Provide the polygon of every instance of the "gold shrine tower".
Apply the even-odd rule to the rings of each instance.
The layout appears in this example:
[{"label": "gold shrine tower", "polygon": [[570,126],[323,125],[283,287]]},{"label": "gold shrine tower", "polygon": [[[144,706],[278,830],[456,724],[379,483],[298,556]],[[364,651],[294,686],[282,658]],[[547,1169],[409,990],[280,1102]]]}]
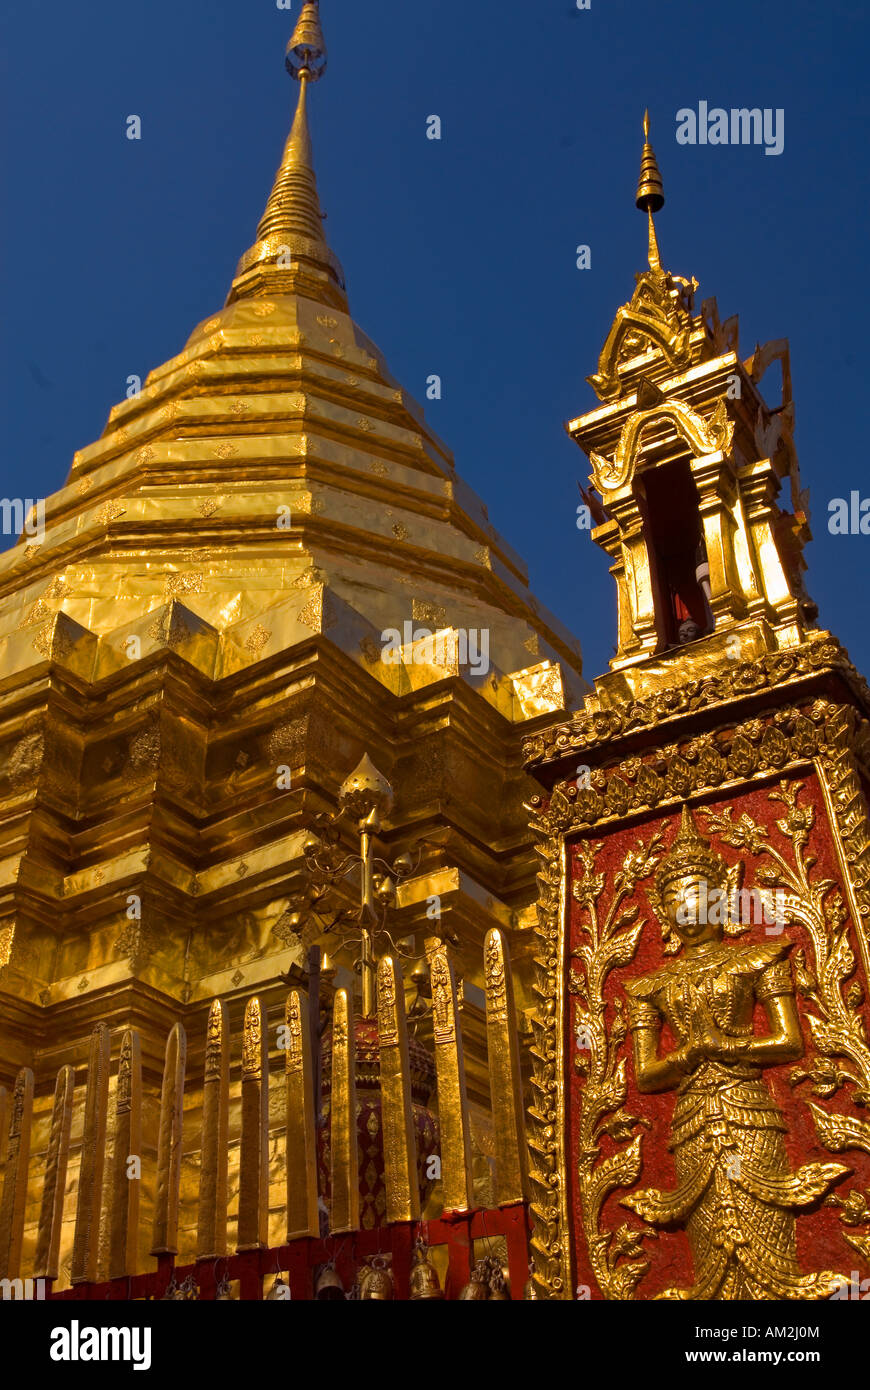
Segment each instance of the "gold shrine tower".
[{"label": "gold shrine tower", "polygon": [[[617,652],[581,710],[525,740],[526,764],[546,788],[532,800],[541,865],[530,1140],[535,1283],[542,1297],[617,1300],[818,1300],[848,1296],[855,1269],[866,1277],[870,1260],[870,1176],[868,976],[870,972],[870,690],[832,635],[816,627],[817,608],[804,590],[802,548],[811,535],[795,451],[788,345],[776,340],[741,359],[736,318],[721,323],[714,299],[695,309],[697,283],[663,269],[654,218],[665,198],[646,119],[637,205],[648,217],[648,264],[614,321],[590,382],[602,404],[566,426],[593,465],[587,502],[596,540],[612,558],[618,605]],[[768,405],[759,385],[773,362],[781,368],[782,396]]]},{"label": "gold shrine tower", "polygon": [[[654,221],[665,194],[646,128],[637,205],[648,217],[648,264],[614,321],[590,381],[602,404],[566,427],[593,465],[586,503],[617,583],[618,643],[609,671],[587,687],[576,642],[531,596],[524,569],[456,473],[451,456],[350,316],[341,266],[324,237],[308,127],[309,91],[327,65],[317,2],[306,0],[286,53],[299,102],[273,190],[226,300],[134,397],[113,408],[101,440],[76,454],[67,485],[47,501],[45,538],[0,556],[3,884],[0,954],[0,1278],[44,1278],[56,1298],[824,1298],[870,1250],[870,1127],[860,1113],[870,1093],[866,1000],[870,961],[870,821],[864,791],[870,752],[870,692],[832,636],[820,630],[802,579],[809,522],[795,454],[787,344],[775,341],[740,359],[736,319],[721,323],[714,299],[695,309],[696,283],[663,269]],[[759,385],[773,362],[781,364],[782,399],[768,406]],[[471,638],[486,633],[486,660],[474,661]],[[727,904],[717,918],[705,911],[710,891]]]}]

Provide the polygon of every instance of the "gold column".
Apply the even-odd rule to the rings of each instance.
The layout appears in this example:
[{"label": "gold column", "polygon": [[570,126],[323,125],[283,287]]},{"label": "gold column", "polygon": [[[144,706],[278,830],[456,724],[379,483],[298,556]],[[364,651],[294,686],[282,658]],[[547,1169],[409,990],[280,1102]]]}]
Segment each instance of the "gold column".
[{"label": "gold column", "polygon": [[436,1066],[439,1119],[441,1139],[442,1199],[444,1211],[468,1210],[472,1205],[473,1190],[470,1133],[461,1036],[457,1024],[457,1006],[455,980],[446,949],[440,948],[433,953],[430,962],[433,1014],[433,1037]]},{"label": "gold column", "polygon": [[377,966],[377,1005],[382,1121],[386,1190],[386,1219],[388,1223],[420,1220],[421,1213],[416,1151],[416,1137],[413,1123],[407,1029],[401,967],[388,956],[384,956]]},{"label": "gold column", "polygon": [[635,649],[637,645],[634,636],[634,612],[626,572],[626,561],[617,523],[610,520],[593,529],[591,533],[592,539],[604,549],[614,562],[609,568],[609,573],[613,576],[617,591],[617,657]]},{"label": "gold column", "polygon": [[240,1187],[237,1244],[238,1251],[254,1250],[268,1246],[268,1042],[264,1025],[264,1013],[260,999],[254,996],[246,1005],[243,1037],[240,1165]]},{"label": "gold column", "polygon": [[355,1073],[355,1044],[353,1006],[347,990],[341,989],[335,993],[332,1026],[332,1085],[330,1123],[331,1173],[331,1203],[330,1230],[336,1233],[358,1230],[360,1213]]},{"label": "gold column", "polygon": [[129,1174],[129,1159],[137,1159],[141,1174],[141,1116],[142,1112],[141,1045],[138,1032],[128,1029],[122,1040],[117,1083],[110,1224],[109,1279],[133,1275],[137,1272],[138,1226],[141,1177]]},{"label": "gold column", "polygon": [[34,1260],[34,1277],[56,1279],[58,1275],[60,1234],[62,1225],[69,1151],[75,1078],[75,1069],[70,1065],[63,1066],[57,1076],[45,1168],[45,1176]]},{"label": "gold column", "polygon": [[0,1203],[0,1277],[13,1279],[19,1277],[25,1217],[34,1085],[33,1071],[22,1067],[17,1076],[12,1098],[8,1145],[2,1199]]},{"label": "gold column", "polygon": [[152,1255],[177,1253],[178,1224],[183,1128],[183,1103],[186,1062],[186,1035],[181,1023],[174,1023],[167,1040],[161,1096],[154,1212],[152,1230]]},{"label": "gold column", "polygon": [[302,990],[294,989],[288,995],[285,1012],[286,1046],[285,1058],[286,1126],[287,1238],[290,1242],[300,1236],[319,1237],[317,1161],[314,1100],[308,1001]]},{"label": "gold column", "polygon": [[741,492],[745,503],[747,526],[751,536],[751,551],[760,580],[764,607],[769,606],[781,621],[795,621],[798,614],[798,605],[789,585],[775,539],[773,530],[779,484],[770,460],[761,460],[742,469],[739,475]]},{"label": "gold column", "polygon": [[484,950],[487,1045],[495,1145],[494,1199],[497,1206],[524,1200],[528,1194],[526,1141],[524,1131],[522,1086],[518,1039],[508,947],[498,929],[491,929],[486,936]]},{"label": "gold column", "polygon": [[746,616],[747,608],[735,552],[734,535],[737,525],[735,514],[737,495],[736,480],[731,466],[720,453],[693,459],[692,472],[699,498],[699,508],[708,560],[711,592],[710,607],[718,624],[724,618],[738,620]]},{"label": "gold column", "polygon": [[216,998],[210,1006],[207,1028],[202,1115],[202,1130],[197,1245],[197,1259],[223,1257],[227,1252],[228,1137],[229,1075],[229,1018],[227,1005]]},{"label": "gold column", "polygon": [[107,1121],[110,1054],[110,1033],[106,1024],[98,1024],[92,1035],[88,1064],[85,1109],[79,1176],[79,1186],[71,1267],[72,1284],[97,1280],[100,1224]]},{"label": "gold column", "polygon": [[[620,613],[620,644],[618,656],[655,650],[659,643],[652,570],[639,497],[629,487],[608,496],[607,505],[618,531],[621,588],[630,614],[630,633],[626,642],[623,629],[624,625]],[[606,547],[609,553],[616,555],[615,545],[617,536],[604,534],[603,540],[610,542]],[[636,483],[636,491],[642,494],[642,479]]]}]

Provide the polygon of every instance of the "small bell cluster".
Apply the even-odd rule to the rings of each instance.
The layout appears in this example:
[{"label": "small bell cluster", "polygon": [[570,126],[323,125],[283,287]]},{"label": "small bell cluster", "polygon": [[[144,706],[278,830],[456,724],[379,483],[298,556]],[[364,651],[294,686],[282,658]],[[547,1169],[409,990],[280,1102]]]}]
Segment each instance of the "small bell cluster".
[{"label": "small bell cluster", "polygon": [[[315,1283],[315,1299],[325,1301],[331,1300],[368,1301],[392,1301],[395,1296],[394,1280],[387,1260],[383,1256],[377,1255],[361,1267],[351,1289],[346,1291],[334,1261],[322,1266]],[[429,1256],[429,1247],[421,1237],[416,1243],[413,1264],[410,1275],[410,1301],[440,1300],[444,1298],[437,1271]]]}]

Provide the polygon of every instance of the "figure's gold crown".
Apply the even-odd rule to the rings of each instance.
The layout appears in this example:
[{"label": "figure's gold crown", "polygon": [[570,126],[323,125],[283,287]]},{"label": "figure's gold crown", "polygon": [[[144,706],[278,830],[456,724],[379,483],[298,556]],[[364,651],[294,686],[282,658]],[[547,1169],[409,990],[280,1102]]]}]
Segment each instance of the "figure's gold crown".
[{"label": "figure's gold crown", "polygon": [[682,806],[681,827],[670,849],[659,865],[655,875],[655,885],[659,895],[663,894],[669,884],[681,877],[696,875],[708,883],[720,886],[726,881],[727,867],[721,856],[712,849],[711,842],[698,831],[688,805]]}]

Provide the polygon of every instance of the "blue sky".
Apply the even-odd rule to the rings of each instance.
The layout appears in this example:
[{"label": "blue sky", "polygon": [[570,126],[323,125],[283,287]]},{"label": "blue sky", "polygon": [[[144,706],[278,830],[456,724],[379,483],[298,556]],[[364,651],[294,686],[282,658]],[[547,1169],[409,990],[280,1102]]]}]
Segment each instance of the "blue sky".
[{"label": "blue sky", "polygon": [[[370,0],[321,0],[330,67],[310,100],[316,165],[328,236],[346,271],[353,316],[385,353],[394,376],[421,401],[431,372],[443,377],[444,399],[426,404],[427,416],[455,453],[459,471],[488,504],[491,520],[527,561],[534,590],[581,638],[589,678],[606,668],[615,636],[615,595],[605,557],[575,525],[576,480],[589,474],[586,460],[564,433],[563,422],[596,404],[587,382],[617,306],[628,298],[645,259],[645,225],[633,202],[646,104],[668,201],[657,221],[664,264],[700,281],[699,299],[716,294],[722,318],[740,312],[742,355],[767,338],[790,337],[797,417],[796,438],[814,519],[807,587],[859,666],[870,670],[863,584],[870,537],[828,535],[828,500],[870,487],[863,455],[867,220],[868,18],[859,0],[706,3],[598,0],[579,12],[574,0]],[[89,0],[85,6],[30,0],[3,15],[3,345],[0,494],[48,495],[64,482],[74,451],[98,437],[131,372],[142,375],[180,350],[194,324],[223,303],[238,256],[252,241],[289,126],[296,87],[283,72],[283,50],[301,1],[288,13],[271,0],[149,0],[148,6]],[[759,147],[680,146],[675,140],[677,110],[699,102],[785,109],[785,151],[771,158]],[[441,115],[444,139],[426,140],[426,116]],[[143,140],[126,140],[126,116],[142,117]],[[591,246],[591,270],[576,270],[575,247]]]}]

